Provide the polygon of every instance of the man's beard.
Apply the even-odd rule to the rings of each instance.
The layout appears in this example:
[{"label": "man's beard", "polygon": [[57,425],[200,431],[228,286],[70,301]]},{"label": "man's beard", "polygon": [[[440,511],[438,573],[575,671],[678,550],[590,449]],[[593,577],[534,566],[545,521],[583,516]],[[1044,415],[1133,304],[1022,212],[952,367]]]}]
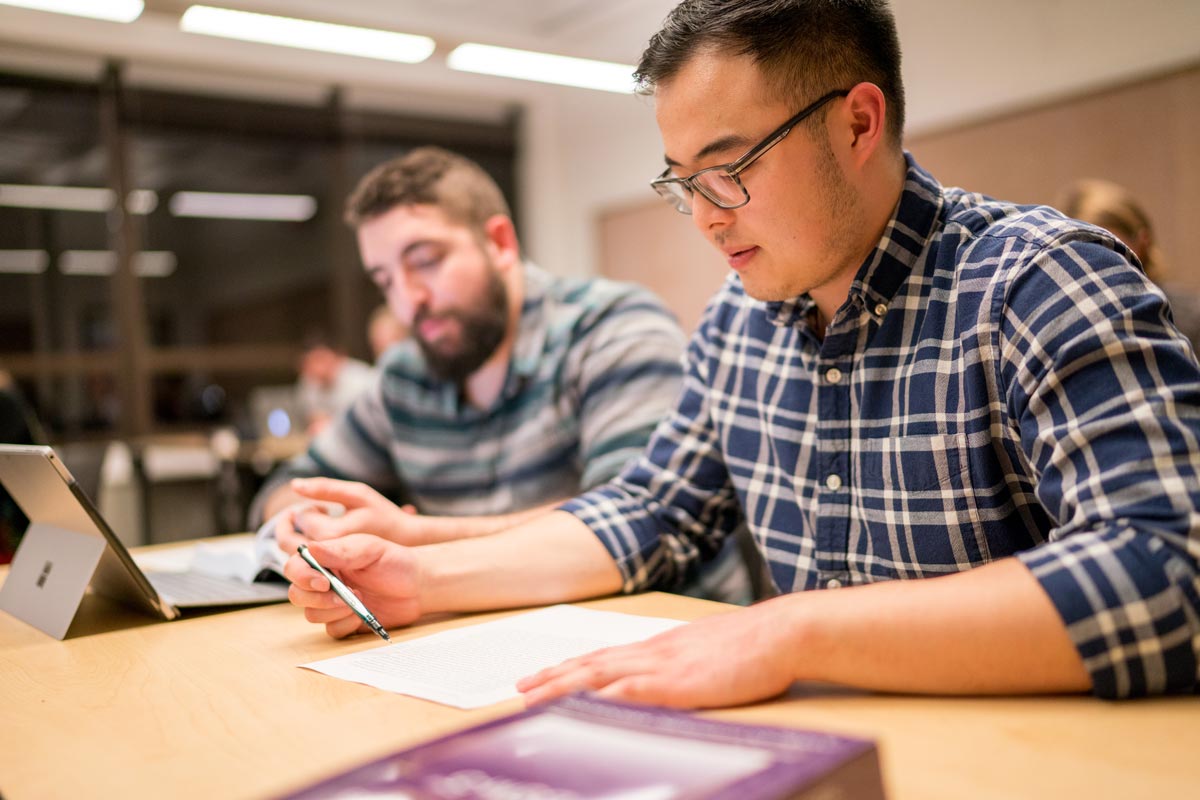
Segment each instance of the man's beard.
[{"label": "man's beard", "polygon": [[432,314],[425,308],[415,316],[413,326],[414,337],[424,356],[430,372],[436,379],[460,384],[490,358],[503,340],[508,328],[508,288],[496,270],[492,267],[488,273],[488,280],[482,300],[475,309],[452,309],[435,316],[457,320],[459,324],[460,341],[457,349],[448,352],[437,349],[419,335],[420,323]]}]

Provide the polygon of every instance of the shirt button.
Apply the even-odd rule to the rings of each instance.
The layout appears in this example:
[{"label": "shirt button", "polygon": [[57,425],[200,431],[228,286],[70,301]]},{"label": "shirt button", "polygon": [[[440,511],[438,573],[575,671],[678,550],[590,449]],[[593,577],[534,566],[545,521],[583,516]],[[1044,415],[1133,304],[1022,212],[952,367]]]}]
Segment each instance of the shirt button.
[{"label": "shirt button", "polygon": [[832,491],[838,491],[842,486],[842,480],[838,474],[829,474],[825,480],[825,484],[828,489]]},{"label": "shirt button", "polygon": [[826,589],[837,589],[842,587],[842,582],[836,578],[831,578],[826,583]]},{"label": "shirt button", "polygon": [[880,303],[875,306],[874,310],[874,314],[878,317],[883,317],[887,313],[888,307],[885,303]]},{"label": "shirt button", "polygon": [[835,367],[828,370],[825,374],[827,381],[832,384],[836,384],[840,382],[844,374],[837,368]]}]

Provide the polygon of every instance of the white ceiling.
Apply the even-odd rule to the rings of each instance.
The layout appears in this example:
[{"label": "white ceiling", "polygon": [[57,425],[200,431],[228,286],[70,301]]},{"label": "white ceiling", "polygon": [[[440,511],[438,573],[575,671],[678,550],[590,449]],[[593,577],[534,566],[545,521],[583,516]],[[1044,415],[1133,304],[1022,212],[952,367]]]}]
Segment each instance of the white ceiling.
[{"label": "white ceiling", "polygon": [[[126,26],[0,6],[0,68],[67,74],[94,72],[102,58],[121,58],[129,64],[129,77],[134,82],[319,103],[333,83],[349,87],[351,104],[394,105],[456,115],[494,117],[510,106],[555,93],[569,93],[581,102],[592,92],[454,72],[444,67],[444,54],[461,41],[478,41],[632,63],[675,0],[337,0],[207,0],[228,7],[429,34],[440,43],[430,62],[409,66],[217,39],[178,32],[177,19],[187,0],[149,0],[142,18]],[[942,126],[1200,61],[1200,1],[1185,0],[893,0],[904,49],[910,131]]]}]

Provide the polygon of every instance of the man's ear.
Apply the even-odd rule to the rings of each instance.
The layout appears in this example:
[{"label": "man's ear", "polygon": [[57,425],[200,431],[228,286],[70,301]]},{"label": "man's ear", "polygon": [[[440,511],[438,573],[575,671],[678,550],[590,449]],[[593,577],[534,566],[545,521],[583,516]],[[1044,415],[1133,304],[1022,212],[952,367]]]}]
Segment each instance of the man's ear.
[{"label": "man's ear", "polygon": [[887,102],[882,90],[873,83],[863,82],[856,85],[845,99],[839,114],[840,132],[844,137],[843,141],[848,147],[848,153],[855,164],[862,165],[887,141]]},{"label": "man's ear", "polygon": [[507,216],[498,214],[493,216],[484,222],[485,243],[490,256],[499,268],[505,269],[520,262],[519,246],[512,220]]}]

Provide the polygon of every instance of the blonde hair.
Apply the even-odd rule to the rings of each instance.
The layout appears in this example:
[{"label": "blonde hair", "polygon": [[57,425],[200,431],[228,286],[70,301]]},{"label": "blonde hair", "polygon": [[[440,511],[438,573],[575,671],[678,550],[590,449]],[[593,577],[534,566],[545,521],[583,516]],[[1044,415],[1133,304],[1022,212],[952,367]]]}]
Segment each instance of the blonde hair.
[{"label": "blonde hair", "polygon": [[1149,216],[1124,187],[1108,181],[1096,179],[1084,179],[1066,187],[1060,195],[1058,208],[1066,215],[1107,229],[1137,253],[1148,276],[1156,281],[1162,278],[1163,260],[1155,239]]}]

